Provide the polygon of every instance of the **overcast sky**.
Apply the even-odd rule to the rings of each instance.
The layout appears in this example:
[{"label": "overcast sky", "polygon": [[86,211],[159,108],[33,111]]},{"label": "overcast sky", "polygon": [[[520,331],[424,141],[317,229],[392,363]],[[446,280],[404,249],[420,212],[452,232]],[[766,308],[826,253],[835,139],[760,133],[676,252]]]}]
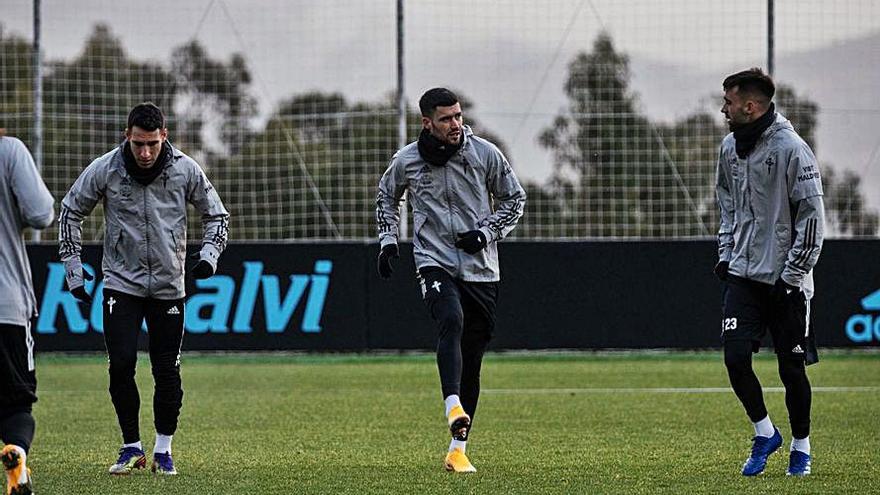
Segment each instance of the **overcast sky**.
[{"label": "overcast sky", "polygon": [[[412,105],[425,89],[442,84],[461,90],[475,102],[474,114],[506,141],[519,175],[540,180],[552,170],[547,154],[536,145],[535,138],[564,104],[562,87],[568,63],[578,51],[587,50],[602,28],[611,33],[618,48],[632,58],[633,88],[640,93],[643,110],[656,119],[669,121],[716,102],[721,79],[730,72],[753,65],[766,65],[766,0],[732,2],[700,0],[492,0],[409,1],[405,5],[407,94]],[[396,87],[396,2],[392,0],[328,0],[322,1],[248,0],[150,1],[136,4],[111,0],[42,1],[45,59],[76,57],[96,22],[107,23],[134,58],[167,61],[172,48],[196,36],[214,57],[226,58],[232,52],[243,53],[255,77],[254,90],[265,114],[280,99],[305,90],[340,91],[351,99],[379,100]],[[880,64],[880,0],[827,1],[823,0],[776,1],[777,79],[789,81],[820,104],[820,156],[860,172],[872,187],[871,205],[880,206],[880,165],[875,148],[880,145],[880,107],[875,96]],[[32,36],[32,1],[4,0],[0,19],[5,29],[28,37]],[[812,52],[854,46],[861,48],[832,52],[845,60],[843,73],[830,73]],[[846,70],[847,66],[869,68],[854,75]]]}]

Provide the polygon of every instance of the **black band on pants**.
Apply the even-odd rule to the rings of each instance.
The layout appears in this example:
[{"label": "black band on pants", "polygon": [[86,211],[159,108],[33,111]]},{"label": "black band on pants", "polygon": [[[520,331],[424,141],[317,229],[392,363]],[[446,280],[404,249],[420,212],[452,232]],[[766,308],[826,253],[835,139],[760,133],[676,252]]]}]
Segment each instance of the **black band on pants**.
[{"label": "black band on pants", "polygon": [[424,300],[433,319],[438,322],[439,332],[437,351],[437,363],[440,376],[442,393],[444,398],[454,394],[459,395],[463,408],[473,421],[479,398],[482,359],[494,332],[498,284],[494,282],[467,282],[455,279],[441,268],[429,267],[420,270],[420,281]]},{"label": "black band on pants", "polygon": [[770,286],[730,275],[724,291],[723,302],[722,337],[725,363],[732,388],[741,402],[752,422],[756,422],[768,416],[760,384],[752,366],[752,353],[757,352],[760,346],[760,340],[769,330],[776,350],[779,374],[785,389],[785,398],[792,435],[796,438],[806,438],[810,433],[811,388],[806,372],[806,365],[818,361],[814,340],[809,332],[809,304],[800,292],[781,294]]},{"label": "black band on pants", "polygon": [[146,320],[148,332],[148,346],[155,389],[153,400],[154,420],[157,433],[171,436],[176,430],[183,397],[180,374],[180,352],[184,328],[184,299],[162,300],[134,296],[104,288],[104,336],[109,358],[110,394],[122,432],[124,443],[132,443],[140,440],[138,415],[140,400],[135,378],[138,342],[142,322]]},{"label": "black band on pants", "polygon": [[33,406],[29,405],[15,408],[5,407],[0,407],[0,439],[4,444],[19,446],[28,454],[34,436],[35,428],[35,422],[31,412]]},{"label": "black band on pants", "polygon": [[32,341],[28,329],[22,326],[0,324],[0,439],[6,444],[16,445],[28,452],[34,435],[35,424],[31,412],[33,403],[37,401],[36,390],[36,374],[33,368]]}]

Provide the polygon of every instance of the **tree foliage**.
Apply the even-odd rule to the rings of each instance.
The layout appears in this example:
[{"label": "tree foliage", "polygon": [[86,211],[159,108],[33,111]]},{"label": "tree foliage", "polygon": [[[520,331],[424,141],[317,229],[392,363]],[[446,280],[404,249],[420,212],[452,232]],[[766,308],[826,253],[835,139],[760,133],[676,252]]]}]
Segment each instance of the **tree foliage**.
[{"label": "tree foliage", "polygon": [[[557,220],[548,228],[541,229],[549,236],[595,237],[678,237],[714,235],[717,229],[714,183],[718,145],[728,130],[718,123],[717,116],[701,110],[671,123],[653,122],[641,112],[638,98],[630,88],[629,58],[615,49],[610,35],[603,33],[597,37],[590,52],[579,53],[571,62],[564,88],[569,104],[540,135],[539,143],[553,154],[555,175],[536,194],[548,201],[543,212],[528,212]],[[851,172],[837,173],[830,164],[822,164],[829,221],[839,233],[865,236],[877,234],[877,214],[867,209],[860,187],[860,178]],[[819,109],[816,103],[797,95],[791,86],[778,85],[777,106],[792,122],[795,128],[815,151],[815,133]]]},{"label": "tree foliage", "polygon": [[705,179],[712,174],[715,156],[713,150],[723,133],[708,115],[697,114],[670,125],[654,124],[641,112],[638,97],[630,88],[629,58],[615,49],[610,35],[603,33],[597,37],[590,52],[579,53],[570,64],[564,89],[568,99],[568,106],[540,136],[539,143],[553,153],[555,174],[547,185],[551,194],[564,199],[558,203],[560,230],[563,235],[575,237],[653,237],[709,235],[709,217],[706,204],[709,191]]}]

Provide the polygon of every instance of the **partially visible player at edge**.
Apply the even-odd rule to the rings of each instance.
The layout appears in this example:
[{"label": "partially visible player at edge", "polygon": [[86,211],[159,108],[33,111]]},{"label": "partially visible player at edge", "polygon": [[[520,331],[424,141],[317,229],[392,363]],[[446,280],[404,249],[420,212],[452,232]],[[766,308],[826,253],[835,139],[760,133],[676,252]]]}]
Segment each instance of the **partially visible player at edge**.
[{"label": "partially visible player at edge", "polygon": [[732,387],[754,425],[755,433],[751,453],[741,470],[744,476],[756,476],[764,471],[768,457],[783,444],[782,436],[771,420],[765,405],[761,386],[752,368],[752,354],[758,351],[762,337],[769,331],[772,337],[785,396],[792,436],[787,475],[809,475],[811,469],[810,432],[811,390],[805,367],[818,361],[809,307],[814,294],[812,270],[818,260],[822,246],[825,220],[822,185],[817,161],[811,149],[795,131],[791,123],[777,111],[772,101],[775,91],[773,80],[757,67],[731,75],[723,81],[724,101],[721,111],[727,119],[731,132],[722,141],[718,163],[716,190],[720,210],[719,259],[714,272],[724,281],[722,331],[724,359]]},{"label": "partially visible player at edge", "polygon": [[447,89],[434,87],[419,99],[423,128],[418,140],[397,151],[380,181],[377,199],[377,221],[381,249],[378,259],[378,273],[387,280],[392,274],[392,260],[398,257],[398,229],[401,197],[408,189],[414,217],[413,240],[415,263],[424,301],[431,316],[439,326],[437,360],[447,421],[452,437],[445,460],[445,469],[457,472],[476,471],[466,455],[466,444],[478,402],[482,358],[494,331],[496,304],[500,275],[496,242],[511,232],[522,215],[526,196],[506,158],[494,144],[477,136],[463,122],[461,106],[456,95]]},{"label": "partially visible player at edge", "polygon": [[23,233],[25,228],[43,229],[51,225],[54,218],[54,199],[43,182],[28,150],[20,140],[10,136],[4,137],[5,130],[0,129],[0,253],[0,368],[0,439],[5,444],[0,454],[6,473],[5,495],[29,495],[33,490],[27,458],[34,435],[35,423],[32,413],[32,404],[37,400],[33,340],[30,330],[37,313],[37,306]]},{"label": "partially visible player at edge", "polygon": [[152,471],[172,476],[177,473],[172,457],[171,445],[183,399],[180,370],[180,353],[184,330],[184,282],[187,230],[187,203],[192,204],[201,215],[203,230],[199,260],[188,272],[196,279],[209,278],[216,270],[218,259],[227,243],[229,214],[199,164],[169,143],[165,115],[155,104],[146,102],[137,105],[130,111],[122,144],[96,159],[84,170],[63,199],[59,222],[60,251],[70,292],[80,301],[91,303],[92,297],[83,283],[93,277],[83,269],[81,257],[81,222],[101,201],[105,226],[102,265],[104,278],[103,303],[104,338],[109,358],[110,394],[122,433],[123,443],[116,461],[109,469],[111,474],[128,474],[134,469],[145,467],[146,460],[140,438],[139,423],[140,400],[135,378],[138,339],[143,321],[147,324],[150,362],[155,384],[153,405],[156,440],[153,452]]}]

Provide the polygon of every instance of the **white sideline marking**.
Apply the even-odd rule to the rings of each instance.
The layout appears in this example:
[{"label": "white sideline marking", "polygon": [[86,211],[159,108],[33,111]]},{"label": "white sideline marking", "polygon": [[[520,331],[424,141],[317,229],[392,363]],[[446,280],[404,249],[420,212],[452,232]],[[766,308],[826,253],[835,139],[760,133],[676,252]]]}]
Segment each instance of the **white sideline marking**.
[{"label": "white sideline marking", "polygon": [[[496,394],[601,394],[626,393],[687,394],[714,393],[729,393],[733,390],[729,387],[701,387],[697,388],[675,387],[659,387],[655,388],[528,388],[506,389],[483,389],[481,393]],[[830,393],[853,392],[873,393],[880,392],[880,386],[851,386],[831,387],[812,387],[812,392]],[[786,390],[782,387],[763,387],[763,392],[781,393]]]}]

